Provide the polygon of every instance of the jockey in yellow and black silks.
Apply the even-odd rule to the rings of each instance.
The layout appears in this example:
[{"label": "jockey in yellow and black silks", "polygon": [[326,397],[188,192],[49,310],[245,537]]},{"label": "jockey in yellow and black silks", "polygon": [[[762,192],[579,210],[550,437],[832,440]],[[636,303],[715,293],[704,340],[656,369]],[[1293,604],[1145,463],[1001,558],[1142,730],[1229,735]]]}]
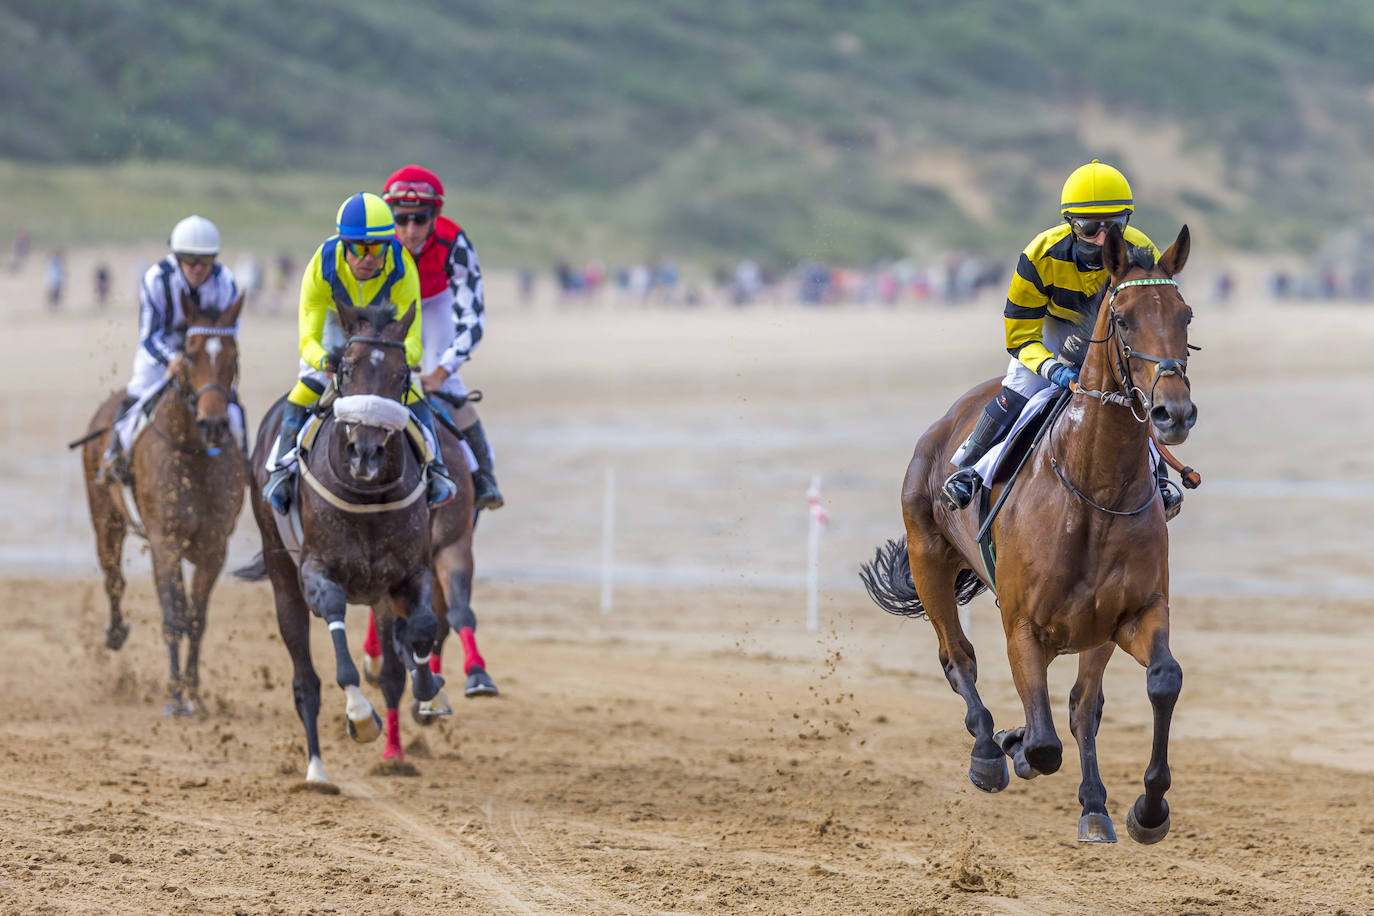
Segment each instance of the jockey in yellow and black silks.
[{"label": "jockey in yellow and black silks", "polygon": [[[307,265],[302,279],[299,310],[300,366],[299,379],[288,395],[278,438],[268,465],[271,472],[262,492],[278,513],[289,512],[294,466],[290,458],[310,407],[316,403],[327,387],[339,350],[345,342],[334,301],[339,300],[360,308],[373,304],[392,304],[398,317],[416,308],[416,314],[405,339],[406,362],[414,368],[422,361],[422,332],[418,274],[412,256],[395,238],[395,226],[391,208],[376,194],[361,192],[350,196],[338,209],[335,234],[323,242]],[[429,466],[428,502],[433,508],[456,496],[456,488],[437,451]],[[412,382],[404,402],[435,441],[432,414],[418,387]]]},{"label": "jockey in yellow and black silks", "polygon": [[[1031,397],[1051,384],[1067,388],[1078,375],[1108,273],[1100,261],[1107,231],[1114,223],[1122,228],[1126,242],[1136,248],[1148,250],[1155,261],[1160,253],[1146,234],[1128,224],[1135,207],[1130,185],[1120,171],[1095,159],[1071,173],[1060,194],[1063,223],[1040,233],[1023,250],[1010,284],[1004,312],[1005,344],[1011,358],[1002,388],[981,414],[971,436],[953,456],[957,470],[943,484],[941,501],[952,511],[966,507],[983,483],[973,466],[1007,433]],[[1160,482],[1167,518],[1176,515],[1183,499],[1180,492]],[[1161,462],[1159,475],[1167,473]]]}]

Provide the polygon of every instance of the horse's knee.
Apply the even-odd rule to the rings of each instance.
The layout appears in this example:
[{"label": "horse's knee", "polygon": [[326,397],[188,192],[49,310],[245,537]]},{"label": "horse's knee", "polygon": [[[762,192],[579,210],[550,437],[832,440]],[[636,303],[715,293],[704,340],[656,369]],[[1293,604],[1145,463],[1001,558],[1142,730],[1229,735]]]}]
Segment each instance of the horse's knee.
[{"label": "horse's knee", "polygon": [[1175,659],[1171,657],[1150,665],[1147,671],[1147,695],[1153,704],[1158,705],[1166,703],[1171,704],[1175,701],[1181,691],[1182,681],[1182,669]]},{"label": "horse's knee", "polygon": [[343,619],[346,609],[346,597],[340,585],[322,576],[311,574],[304,583],[304,593],[308,606],[318,615],[328,621]]}]

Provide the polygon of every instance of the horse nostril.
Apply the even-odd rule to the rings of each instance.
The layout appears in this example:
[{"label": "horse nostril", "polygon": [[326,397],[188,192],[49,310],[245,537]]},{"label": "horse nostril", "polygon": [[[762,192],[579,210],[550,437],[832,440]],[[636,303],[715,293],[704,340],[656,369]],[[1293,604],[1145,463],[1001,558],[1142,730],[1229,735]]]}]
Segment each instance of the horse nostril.
[{"label": "horse nostril", "polygon": [[1163,405],[1159,405],[1152,408],[1150,414],[1152,422],[1157,426],[1161,427],[1171,425],[1173,421],[1168,408]]},{"label": "horse nostril", "polygon": [[1185,418],[1185,423],[1188,428],[1192,428],[1195,424],[1197,420],[1198,412],[1195,405],[1190,404],[1189,410]]},{"label": "horse nostril", "polygon": [[346,452],[347,458],[351,461],[356,461],[358,457],[357,447],[355,443],[349,442],[346,447]]}]

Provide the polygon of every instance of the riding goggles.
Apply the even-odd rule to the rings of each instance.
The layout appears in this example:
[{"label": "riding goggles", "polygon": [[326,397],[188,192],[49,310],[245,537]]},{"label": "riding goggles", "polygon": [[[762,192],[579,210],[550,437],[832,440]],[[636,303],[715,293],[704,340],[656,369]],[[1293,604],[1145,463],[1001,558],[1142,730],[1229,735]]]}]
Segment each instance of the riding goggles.
[{"label": "riding goggles", "polygon": [[1095,237],[1104,230],[1110,229],[1114,225],[1124,229],[1129,221],[1129,214],[1123,214],[1118,216],[1104,218],[1100,217],[1069,217],[1069,221],[1075,234],[1081,238],[1090,239]]},{"label": "riding goggles", "polygon": [[215,263],[216,256],[212,255],[205,255],[201,256],[177,254],[177,259],[180,264],[187,267],[199,267],[210,266]]},{"label": "riding goggles", "polygon": [[368,241],[350,241],[345,242],[346,251],[356,257],[383,256],[390,243],[388,240]]},{"label": "riding goggles", "polygon": [[439,198],[433,185],[424,181],[397,181],[389,185],[384,192],[383,196],[386,201],[394,206],[406,206],[412,201],[433,201]]},{"label": "riding goggles", "polygon": [[408,213],[398,213],[394,215],[394,221],[399,227],[410,223],[422,227],[428,224],[435,214],[432,210],[423,210],[418,212]]}]

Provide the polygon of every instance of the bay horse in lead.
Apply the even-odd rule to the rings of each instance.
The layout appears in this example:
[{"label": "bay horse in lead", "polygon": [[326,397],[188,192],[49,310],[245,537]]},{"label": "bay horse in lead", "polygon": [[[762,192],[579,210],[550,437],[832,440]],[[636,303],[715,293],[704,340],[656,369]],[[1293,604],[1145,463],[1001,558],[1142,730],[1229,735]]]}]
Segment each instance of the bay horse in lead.
[{"label": "bay horse in lead", "polygon": [[[230,536],[241,509],[247,473],[243,450],[231,431],[229,411],[238,370],[237,326],[244,296],[223,311],[203,310],[183,293],[180,304],[187,323],[181,366],[165,380],[163,393],[154,401],[146,432],[135,441],[130,454],[133,484],[122,491],[116,483],[98,483],[98,472],[123,392],[115,392],[95,411],[85,436],[71,444],[82,447],[86,491],[110,612],[105,644],[112,650],[120,650],[130,630],[121,606],[125,585],[122,569],[123,546],[130,528],[147,538],[163,623],[162,635],[169,654],[168,713],[190,715],[201,711],[199,660],[210,593],[222,569]],[[189,592],[183,571],[183,561],[193,566]],[[180,655],[185,642],[184,668]]]},{"label": "bay horse in lead", "polygon": [[[1079,654],[1078,678],[1069,696],[1069,720],[1081,761],[1079,841],[1116,842],[1094,746],[1104,704],[1102,681],[1106,664],[1118,646],[1146,668],[1146,690],[1154,715],[1152,751],[1141,794],[1127,813],[1128,832],[1138,843],[1158,843],[1170,830],[1168,732],[1183,673],[1169,648],[1168,535],[1149,448],[1151,433],[1165,446],[1182,443],[1197,419],[1186,371],[1191,310],[1173,280],[1187,261],[1190,237],[1186,226],[1159,260],[1125,242],[1119,228],[1111,228],[1103,249],[1109,292],[1099,308],[1079,380],[1066,409],[1054,415],[990,530],[993,561],[985,563],[978,539],[978,514],[947,509],[937,497],[955,453],[1000,382],[987,381],[968,392],[920,438],[905,477],[901,498],[906,538],[888,543],[861,573],[870,594],[883,609],[906,616],[927,616],[934,628],[947,681],[966,703],[965,725],[974,739],[968,776],[976,787],[992,793],[1006,788],[1008,756],[1022,779],[1055,773],[1062,763],[1062,745],[1054,729],[1047,688],[1047,666],[1058,654]],[[1026,725],[998,732],[977,691],[975,654],[956,609],[984,587],[993,587],[999,603],[1010,664]]]},{"label": "bay horse in lead", "polygon": [[264,548],[258,562],[236,572],[242,579],[271,578],[279,627],[294,666],[293,697],[307,737],[307,784],[327,785],[319,744],[320,681],[311,661],[309,631],[311,614],[327,622],[335,653],[336,681],[346,696],[345,729],[357,742],[374,741],[382,732],[382,721],[361,691],[359,672],[349,654],[344,622],[347,603],[376,606],[384,653],[380,682],[387,709],[388,751],[408,670],[415,699],[427,703],[438,695],[444,680],[430,671],[429,658],[439,626],[434,610],[430,513],[425,498],[426,470],[404,432],[410,412],[401,403],[412,382],[403,344],[418,311],[414,305],[399,319],[390,305],[357,308],[336,300],[340,325],[346,337],[336,378],[339,392],[307,452],[299,457],[299,551],[288,550],[280,525],[289,525],[261,495],[285,399],[271,407],[260,428],[252,460],[252,505]]}]

